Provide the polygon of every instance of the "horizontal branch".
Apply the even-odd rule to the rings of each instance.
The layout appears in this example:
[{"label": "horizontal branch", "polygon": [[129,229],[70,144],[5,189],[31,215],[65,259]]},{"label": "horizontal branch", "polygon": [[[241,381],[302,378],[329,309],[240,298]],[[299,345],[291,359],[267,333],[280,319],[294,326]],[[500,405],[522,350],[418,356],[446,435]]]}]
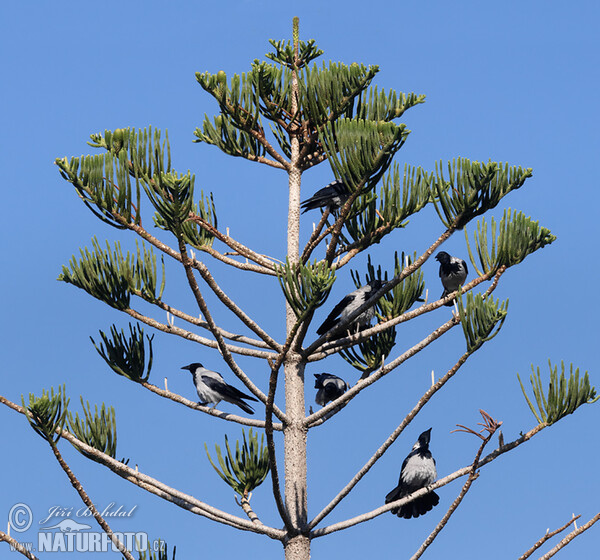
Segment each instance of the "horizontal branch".
[{"label": "horizontal branch", "polygon": [[[430,303],[426,303],[414,310],[408,311],[401,315],[392,319],[383,322],[354,334],[325,343],[318,354],[314,354],[309,357],[309,362],[320,360],[345,348],[358,344],[379,333],[399,324],[406,322],[444,306],[458,295],[458,291],[451,293],[445,297]],[[463,286],[462,293],[466,293],[474,288],[483,282],[491,279],[491,275],[486,274],[475,279]],[[314,342],[305,352],[306,356],[314,344]]]},{"label": "horizontal branch", "polygon": [[[241,270],[254,272],[265,275],[276,276],[277,274],[274,270],[268,269],[260,265],[258,265],[248,262],[247,257],[245,262],[240,262],[216,250],[210,246],[205,246],[203,247],[195,247],[195,249],[206,253],[218,260],[226,264]],[[235,252],[240,256],[239,253]]]},{"label": "horizontal branch", "polygon": [[[198,317],[192,316],[173,307],[161,300],[153,300],[146,299],[141,291],[135,290],[132,293],[164,311],[193,325],[210,331],[207,322]],[[219,331],[224,338],[229,340],[254,346],[258,348],[268,349],[272,348],[266,342],[228,331],[219,327]]]},{"label": "horizontal branch", "polygon": [[[224,420],[262,429],[265,429],[265,421],[243,417],[237,415],[224,412],[208,406],[203,406],[196,402],[187,399],[176,393],[158,387],[142,380],[139,384],[155,394],[181,404],[189,408],[203,412],[212,416],[220,418]],[[283,429],[280,423],[273,424],[273,429],[279,431]]]},{"label": "horizontal branch", "polygon": [[337,408],[336,412],[344,408],[339,405],[345,405],[359,393],[367,387],[371,385],[395,369],[422,350],[449,330],[461,321],[454,315],[450,320],[443,324],[418,343],[398,357],[369,376],[360,380],[340,397],[306,418],[305,423],[309,428],[317,425],[318,421],[325,417],[329,418],[333,416],[332,412]]},{"label": "horizontal branch", "polygon": [[569,533],[566,537],[559,542],[555,547],[538,560],[547,560],[556,554],[560,550],[568,544],[576,537],[593,526],[596,522],[600,520],[600,513],[597,514],[585,524]]},{"label": "horizontal branch", "polygon": [[[225,512],[198,500],[192,496],[185,494],[170,487],[161,482],[130,467],[78,439],[68,431],[64,430],[59,434],[63,438],[93,457],[95,461],[103,465],[122,478],[189,511],[216,521],[230,525],[239,529],[264,534],[276,540],[282,540],[285,536],[284,531],[267,526],[258,524],[251,521]],[[25,409],[0,395],[0,403],[24,415],[28,414]]]},{"label": "horizontal branch", "polygon": [[428,389],[409,413],[405,417],[400,424],[350,481],[309,524],[309,529],[313,528],[333,510],[352,490],[391,446],[413,419],[427,403],[437,391],[441,389],[450,378],[454,376],[471,354],[467,352],[461,356],[454,366],[436,383]]},{"label": "horizontal branch", "polygon": [[[469,474],[473,466],[469,465],[460,469],[430,485],[419,490],[399,500],[387,504],[369,512],[355,517],[311,532],[311,537],[315,538],[324,536],[331,533],[345,529],[374,518],[391,510],[399,507],[438,488],[442,487],[459,478]],[[515,448],[524,443],[533,437],[543,429],[549,425],[546,424],[540,424],[516,440],[508,444],[503,445],[492,452],[482,459],[478,464],[478,468],[485,466],[503,454]]]},{"label": "horizontal branch", "polygon": [[193,213],[190,213],[189,219],[201,227],[206,231],[238,253],[242,256],[271,271],[275,271],[276,267],[273,260],[262,255],[245,246],[228,235],[223,234],[209,222],[201,217]]},{"label": "horizontal branch", "polygon": [[551,532],[547,531],[545,535],[541,538],[528,550],[524,554],[517,559],[519,560],[525,560],[528,558],[547,541],[556,535],[563,531],[570,525],[575,523],[582,516],[580,515],[575,516],[566,523],[561,527]]},{"label": "horizontal branch", "polygon": [[[162,323],[152,318],[146,316],[133,309],[130,308],[123,311],[135,319],[149,326],[166,333],[175,335],[202,345],[207,347],[216,349],[219,348],[218,343],[214,340],[203,337],[181,328]],[[231,345],[227,345],[229,352],[263,359],[275,358],[277,354],[273,352],[268,352],[254,349]]]}]

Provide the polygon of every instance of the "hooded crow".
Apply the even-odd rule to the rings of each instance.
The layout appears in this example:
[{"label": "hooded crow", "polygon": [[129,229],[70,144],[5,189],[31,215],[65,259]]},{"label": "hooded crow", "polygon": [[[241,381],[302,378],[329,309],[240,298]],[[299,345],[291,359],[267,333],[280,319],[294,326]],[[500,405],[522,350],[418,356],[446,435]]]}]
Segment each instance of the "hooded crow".
[{"label": "hooded crow", "polygon": [[[386,504],[400,499],[434,482],[437,476],[436,465],[429,448],[429,444],[431,432],[431,428],[421,434],[412,450],[403,462],[397,487],[387,494],[385,500]],[[439,495],[432,491],[398,508],[391,509],[391,513],[406,519],[415,518],[426,513],[439,503]]]},{"label": "hooded crow", "polygon": [[245,402],[242,399],[257,401],[257,399],[240,391],[234,387],[227,384],[219,373],[207,369],[200,363],[192,363],[181,368],[191,372],[196,389],[202,405],[214,404],[213,409],[222,400],[236,405],[249,414],[254,414],[254,410]]},{"label": "hooded crow", "polygon": [[[468,269],[465,261],[456,257],[452,257],[448,253],[441,251],[436,255],[435,259],[440,262],[439,274],[444,288],[441,298],[445,297],[450,293],[456,291],[460,285],[463,285],[468,274]],[[447,306],[453,306],[453,301],[444,304]]]},{"label": "hooded crow", "polygon": [[317,191],[312,197],[301,203],[301,207],[303,208],[303,213],[310,210],[318,208],[328,207],[331,211],[335,211],[343,206],[349,197],[350,193],[346,184],[340,180],[336,180]]},{"label": "hooded crow", "polygon": [[[329,331],[347,318],[352,312],[356,310],[386,283],[379,280],[373,280],[349,294],[338,303],[326,319],[317,330],[317,334],[322,335]],[[375,315],[374,305],[359,315],[351,324],[347,325],[348,329],[355,325],[360,328],[367,327]]]},{"label": "hooded crow", "polygon": [[322,373],[320,374],[315,374],[315,389],[318,389],[315,402],[321,406],[323,406],[341,396],[348,388],[347,382],[334,375],[326,373]]}]

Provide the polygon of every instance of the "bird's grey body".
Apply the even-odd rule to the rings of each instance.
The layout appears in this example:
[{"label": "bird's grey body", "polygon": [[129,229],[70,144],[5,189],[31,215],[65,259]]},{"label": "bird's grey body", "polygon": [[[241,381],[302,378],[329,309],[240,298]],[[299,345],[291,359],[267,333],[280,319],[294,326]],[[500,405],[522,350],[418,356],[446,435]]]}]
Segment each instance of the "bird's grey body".
[{"label": "bird's grey body", "polygon": [[[466,262],[459,258],[450,256],[447,252],[441,251],[434,258],[440,262],[439,274],[444,290],[441,296],[443,298],[455,291],[464,283],[468,274],[468,270]],[[447,302],[445,306],[452,306],[454,302]]]},{"label": "bird's grey body", "polygon": [[226,383],[221,375],[217,372],[209,370],[199,363],[193,363],[187,366],[184,366],[180,369],[185,369],[191,372],[198,396],[200,400],[200,404],[206,405],[213,404],[213,408],[222,400],[236,405],[249,414],[254,414],[254,410],[242,399],[257,401],[257,399],[240,391],[234,387]]},{"label": "bird's grey body", "polygon": [[340,397],[348,388],[347,383],[342,379],[334,375],[326,373],[319,374],[315,374],[315,388],[318,389],[315,402],[321,406],[325,406],[328,403]]},{"label": "bird's grey body", "polygon": [[[341,322],[343,322],[378,290],[384,285],[384,281],[374,280],[350,293],[337,304],[326,319],[317,330],[317,334],[322,335],[335,327]],[[362,313],[347,326],[349,330],[353,327],[363,328],[370,324],[375,315],[375,309],[373,305]]]},{"label": "bird's grey body", "polygon": [[335,211],[343,206],[347,200],[350,194],[347,186],[342,180],[335,180],[319,190],[310,198],[301,203],[303,213],[313,209],[328,207],[331,211]]},{"label": "bird's grey body", "polygon": [[[417,442],[402,464],[398,485],[386,495],[385,503],[389,503],[402,498],[434,482],[437,476],[436,465],[429,448],[431,428],[421,434]],[[439,503],[439,496],[432,491],[417,499],[398,508],[391,509],[391,513],[407,519],[421,515],[426,513]]]}]

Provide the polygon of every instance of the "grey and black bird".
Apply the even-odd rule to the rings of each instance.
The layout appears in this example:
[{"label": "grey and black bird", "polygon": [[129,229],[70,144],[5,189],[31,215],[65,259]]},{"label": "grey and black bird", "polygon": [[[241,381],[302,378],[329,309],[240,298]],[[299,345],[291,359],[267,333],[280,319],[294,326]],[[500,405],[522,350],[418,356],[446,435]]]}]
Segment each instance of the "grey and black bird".
[{"label": "grey and black bird", "polygon": [[[400,499],[434,482],[437,476],[436,464],[429,449],[431,427],[420,435],[412,450],[403,462],[397,487],[387,494],[385,500],[386,504]],[[398,508],[392,508],[390,513],[406,519],[415,518],[426,513],[439,503],[439,495],[432,491]]]},{"label": "grey and black bird", "polygon": [[350,192],[346,184],[342,181],[338,179],[330,183],[316,192],[312,197],[301,203],[301,208],[303,209],[303,213],[313,209],[328,207],[332,212],[342,207],[348,199]]},{"label": "grey and black bird", "polygon": [[206,369],[201,363],[192,363],[181,368],[190,371],[200,400],[200,404],[204,405],[213,404],[213,409],[222,400],[236,405],[249,414],[254,414],[254,410],[242,399],[257,401],[257,399],[240,391],[234,387],[226,383],[221,375],[217,372]]},{"label": "grey and black bird", "polygon": [[[352,312],[356,310],[387,282],[379,280],[372,280],[372,281],[347,295],[338,303],[317,330],[317,334],[322,335],[329,331],[345,320]],[[363,328],[370,324],[375,315],[375,309],[373,305],[362,313],[347,326],[348,330],[354,327]]]},{"label": "grey and black bird", "polygon": [[328,403],[340,397],[348,388],[347,383],[342,379],[334,375],[326,373],[322,373],[320,374],[315,374],[315,389],[318,389],[315,400],[315,402],[321,406],[324,406]]},{"label": "grey and black bird", "polygon": [[[441,251],[436,255],[435,259],[440,262],[439,274],[444,290],[441,296],[442,299],[449,294],[457,290],[460,285],[463,285],[468,274],[468,270],[466,262],[458,257],[454,257],[443,251]],[[447,306],[452,306],[453,302],[451,301],[445,304]]]}]

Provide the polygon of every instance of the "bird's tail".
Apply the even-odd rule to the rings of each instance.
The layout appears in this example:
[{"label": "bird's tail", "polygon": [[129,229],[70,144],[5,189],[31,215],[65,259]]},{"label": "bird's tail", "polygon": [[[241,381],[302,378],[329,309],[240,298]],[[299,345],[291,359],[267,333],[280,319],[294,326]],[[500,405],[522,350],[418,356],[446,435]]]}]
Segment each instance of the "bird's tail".
[{"label": "bird's tail", "polygon": [[239,407],[245,412],[249,414],[254,414],[254,409],[249,405],[241,399],[237,399],[233,404],[235,404]]},{"label": "bird's tail", "polygon": [[[440,299],[442,299],[446,297],[450,292],[446,290],[444,290],[444,291],[440,297]],[[444,305],[448,307],[452,307],[454,304],[454,300],[452,300],[448,302],[444,304]]]},{"label": "bird's tail", "polygon": [[415,518],[428,512],[439,503],[439,496],[433,491],[413,501],[402,506],[396,510],[392,509],[391,512],[399,517],[405,518],[406,519]]}]

